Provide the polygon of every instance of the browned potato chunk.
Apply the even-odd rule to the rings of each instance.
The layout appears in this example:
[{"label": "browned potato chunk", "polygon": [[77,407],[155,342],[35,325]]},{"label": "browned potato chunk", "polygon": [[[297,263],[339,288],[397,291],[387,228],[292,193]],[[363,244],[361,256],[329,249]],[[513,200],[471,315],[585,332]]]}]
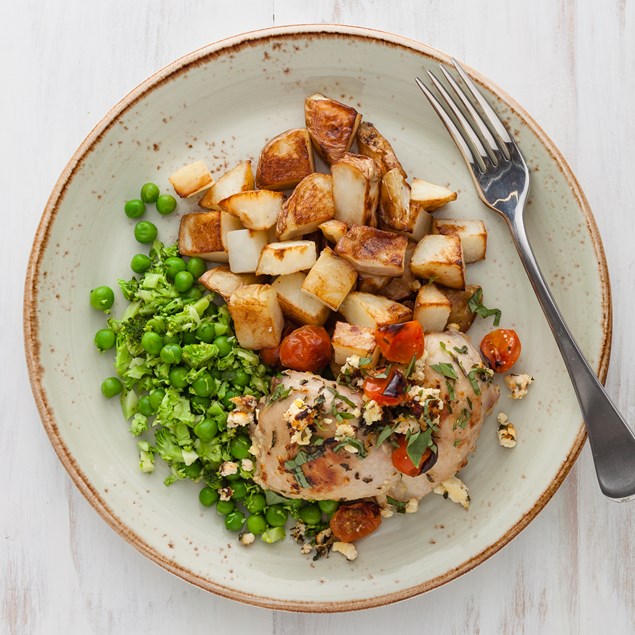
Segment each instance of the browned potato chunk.
[{"label": "browned potato chunk", "polygon": [[370,157],[376,161],[379,167],[382,176],[391,170],[398,169],[404,179],[408,177],[399,161],[390,143],[380,134],[372,123],[364,121],[360,123],[357,134],[359,154]]},{"label": "browned potato chunk", "polygon": [[408,307],[383,297],[361,292],[351,292],[341,305],[339,310],[349,323],[374,329],[382,325],[403,322],[411,319],[412,311]]},{"label": "browned potato chunk", "polygon": [[331,340],[333,348],[333,361],[338,365],[344,365],[348,357],[356,355],[362,358],[369,358],[372,360],[369,366],[375,366],[379,360],[380,351],[376,344],[374,329],[344,322],[337,322]]},{"label": "browned potato chunk", "polygon": [[204,161],[198,161],[181,168],[172,174],[168,179],[174,188],[175,192],[182,198],[186,198],[194,195],[210,187],[214,184],[214,180],[207,166]]},{"label": "browned potato chunk", "polygon": [[181,219],[178,241],[179,252],[183,255],[200,257],[204,259],[216,262],[228,262],[228,250],[227,235],[229,231],[243,229],[238,219],[224,212],[218,211],[201,212],[184,215]]},{"label": "browned potato chunk", "polygon": [[415,277],[410,268],[410,265],[416,244],[409,241],[406,251],[404,262],[404,272],[402,276],[398,278],[391,278],[386,286],[379,291],[379,295],[381,295],[395,301],[402,301],[414,295],[422,285],[416,277]]},{"label": "browned potato chunk", "polygon": [[414,216],[414,222],[412,230],[406,233],[414,241],[418,242],[426,235],[430,232],[433,216],[428,212],[421,208],[417,210],[411,200],[411,212]]},{"label": "browned potato chunk", "polygon": [[431,234],[424,237],[418,244],[414,251],[410,265],[412,272],[419,277],[431,279],[440,284],[453,288],[461,289],[465,287],[465,266],[460,238],[456,235],[439,235]]},{"label": "browned potato chunk", "polygon": [[450,303],[450,313],[447,320],[447,324],[455,324],[461,332],[467,332],[474,321],[476,314],[468,309],[468,300],[481,288],[479,285],[467,285],[465,290],[459,290],[447,288],[441,288],[440,290],[448,299]]},{"label": "browned potato chunk", "polygon": [[377,226],[376,212],[379,200],[380,173],[377,165],[373,159],[359,155],[345,153],[337,162],[333,164],[331,170],[333,177],[333,192],[335,207],[335,218],[350,226],[355,224]]},{"label": "browned potato chunk", "polygon": [[237,217],[245,228],[258,231],[266,230],[275,225],[283,205],[284,193],[267,190],[253,190],[238,193],[220,201],[219,206],[222,210]]},{"label": "browned potato chunk", "polygon": [[330,313],[329,308],[319,300],[302,291],[302,287],[307,275],[301,271],[291,274],[279,277],[271,284],[277,294],[280,306],[284,315],[296,323],[321,326],[326,322]]},{"label": "browned potato chunk", "polygon": [[464,257],[466,264],[472,263],[484,259],[486,255],[487,237],[487,231],[482,220],[452,219],[434,219],[432,222],[432,233],[445,235],[454,233],[458,235],[462,244]]},{"label": "browned potato chunk", "polygon": [[218,293],[227,301],[234,292],[242,286],[257,283],[257,277],[253,274],[237,274],[230,271],[229,267],[223,265],[219,265],[205,272],[202,276],[198,278],[198,282],[202,284],[209,290]]},{"label": "browned potato chunk", "polygon": [[395,230],[407,232],[411,232],[414,228],[416,217],[416,211],[410,207],[410,187],[397,167],[383,175],[381,184],[380,197],[381,203],[379,212],[381,221],[389,227]]},{"label": "browned potato chunk", "polygon": [[337,254],[351,263],[359,272],[379,276],[401,276],[404,271],[404,259],[408,243],[407,236],[381,230],[371,227],[359,225],[354,225],[336,245],[335,250]]},{"label": "browned potato chunk", "polygon": [[337,256],[330,248],[326,247],[308,274],[302,286],[303,291],[319,300],[332,310],[338,310],[341,304],[356,283],[357,273],[351,265]]},{"label": "browned potato chunk", "polygon": [[360,273],[358,279],[357,290],[362,292],[371,293],[377,293],[384,289],[394,278],[387,276],[379,276],[362,273]]},{"label": "browned potato chunk", "polygon": [[305,119],[307,128],[316,151],[325,162],[331,164],[340,159],[344,153],[348,151],[355,137],[362,116],[353,108],[317,93],[305,98]]},{"label": "browned potato chunk", "polygon": [[206,192],[199,202],[200,206],[207,209],[218,209],[220,201],[233,195],[243,191],[254,190],[255,184],[250,160],[241,162],[220,177],[216,183]]},{"label": "browned potato chunk", "polygon": [[426,284],[420,288],[416,299],[414,311],[414,319],[420,323],[425,333],[434,332],[441,332],[445,329],[451,310],[450,300],[433,284]]},{"label": "browned potato chunk", "polygon": [[330,243],[335,244],[345,235],[348,230],[348,226],[344,222],[334,219],[319,224],[319,228],[325,237]]},{"label": "browned potato chunk", "polygon": [[227,234],[227,241],[229,260],[229,265],[232,272],[237,273],[254,273],[259,263],[261,252],[268,242],[266,231],[258,231],[247,229],[232,231]]},{"label": "browned potato chunk", "polygon": [[309,133],[305,127],[286,131],[269,141],[261,151],[256,173],[256,181],[257,187],[262,189],[281,190],[295,187],[300,181],[314,171],[314,164]]},{"label": "browned potato chunk", "polygon": [[267,244],[262,250],[256,271],[256,275],[286,275],[300,271],[309,270],[315,263],[317,258],[316,247],[315,243],[311,241],[288,241]]},{"label": "browned potato chunk", "polygon": [[284,318],[278,302],[277,295],[271,285],[252,284],[240,287],[230,297],[228,307],[234,323],[234,328],[240,347],[257,350],[276,346],[280,343],[284,322]]},{"label": "browned potato chunk", "polygon": [[305,178],[298,184],[293,193],[284,203],[277,220],[276,230],[279,240],[288,240],[301,237],[316,230],[320,224],[333,218],[335,214],[333,195],[333,180],[330,175],[319,173],[313,173]]},{"label": "browned potato chunk", "polygon": [[450,190],[442,186],[435,185],[427,182],[420,179],[414,178],[411,185],[411,204],[418,212],[420,208],[427,211],[432,211],[457,198],[457,193]]}]

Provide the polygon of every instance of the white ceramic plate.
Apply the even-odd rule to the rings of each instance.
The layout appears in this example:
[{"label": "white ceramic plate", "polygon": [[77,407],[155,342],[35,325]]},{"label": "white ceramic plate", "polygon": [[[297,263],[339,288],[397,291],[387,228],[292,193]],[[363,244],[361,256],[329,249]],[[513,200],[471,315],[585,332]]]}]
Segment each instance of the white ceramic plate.
[{"label": "white ceramic plate", "polygon": [[[115,106],[81,145],[60,177],[45,210],[35,240],[26,283],[25,338],[31,382],[44,425],[63,464],[84,495],[114,529],[146,556],[188,581],[218,594],[266,607],[308,611],[337,611],[385,604],[429,590],[471,569],[506,544],[539,512],[563,480],[581,449],[585,437],[578,408],[555,344],[520,265],[503,222],[479,202],[462,159],[412,79],[449,58],[421,44],[391,35],[349,27],[301,26],[242,35],[196,51],[155,74]],[[487,261],[469,267],[469,280],[483,285],[487,305],[501,307],[504,326],[517,329],[525,346],[517,368],[537,379],[527,399],[513,403],[504,388],[497,412],[503,409],[518,426],[519,444],[512,452],[497,445],[494,416],[485,425],[477,451],[462,474],[473,498],[469,512],[434,494],[423,500],[418,514],[396,516],[359,544],[359,558],[351,564],[337,554],[315,564],[301,555],[293,541],[242,548],[226,531],[218,515],[199,506],[196,485],[180,483],[164,488],[162,467],[151,476],[140,473],[136,448],[115,400],[101,399],[100,380],[112,373],[110,355],[99,356],[92,347],[93,334],[104,322],[88,303],[89,289],[129,275],[130,256],[139,250],[121,202],[137,195],[139,185],[152,179],[166,189],[171,171],[193,160],[206,159],[215,175],[247,156],[255,160],[265,140],[288,128],[303,126],[303,97],[318,91],[354,105],[388,137],[409,174],[458,189],[459,199],[446,207],[440,215],[485,219],[489,232]],[[543,271],[575,336],[602,379],[606,374],[610,345],[610,293],[606,267],[596,226],[579,186],[557,149],[519,105],[482,77],[472,72],[515,136],[533,172],[528,231]],[[179,218],[153,216],[165,241],[176,238]],[[490,319],[473,327],[476,342],[490,325]]]}]

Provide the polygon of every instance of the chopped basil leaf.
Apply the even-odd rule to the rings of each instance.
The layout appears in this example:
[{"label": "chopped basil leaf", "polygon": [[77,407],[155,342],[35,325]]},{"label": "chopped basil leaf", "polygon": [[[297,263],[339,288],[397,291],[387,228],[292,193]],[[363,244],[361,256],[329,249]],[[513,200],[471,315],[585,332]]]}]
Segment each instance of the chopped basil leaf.
[{"label": "chopped basil leaf", "polygon": [[471,369],[467,376],[468,380],[469,380],[474,391],[477,396],[481,394],[481,390],[477,380],[478,377],[482,381],[487,382],[491,381],[491,371],[481,366],[474,365]]},{"label": "chopped basil leaf", "polygon": [[446,389],[447,387],[449,397],[451,401],[454,401],[456,397],[453,383],[450,379],[446,379]]},{"label": "chopped basil leaf", "polygon": [[386,425],[381,431],[376,440],[375,447],[379,447],[392,433],[393,429],[390,425]]},{"label": "chopped basil leaf", "polygon": [[460,354],[466,354],[468,353],[468,349],[467,345],[463,345],[463,346],[459,348],[457,347],[453,347],[453,350]]},{"label": "chopped basil leaf", "polygon": [[463,409],[459,417],[454,424],[453,429],[455,429],[458,427],[465,430],[470,417],[470,413],[467,409]]},{"label": "chopped basil leaf", "polygon": [[470,410],[473,410],[473,404],[470,398],[468,397],[466,397],[467,402]]},{"label": "chopped basil leaf", "polygon": [[392,369],[392,365],[390,363],[384,370],[384,371],[378,374],[374,375],[375,378],[387,378],[389,375]]},{"label": "chopped basil leaf", "polygon": [[388,495],[386,499],[388,503],[396,508],[397,513],[405,513],[405,508],[407,503],[403,501],[400,501],[389,496]]},{"label": "chopped basil leaf", "polygon": [[285,388],[283,384],[279,383],[274,390],[270,395],[267,401],[270,403],[283,399],[289,396],[291,392],[292,388],[290,387]]},{"label": "chopped basil leaf", "polygon": [[450,379],[457,380],[458,378],[453,366],[451,363],[447,363],[439,363],[431,366],[431,369],[446,377]]},{"label": "chopped basil leaf", "polygon": [[418,467],[421,463],[422,458],[425,452],[431,443],[432,437],[432,428],[430,427],[424,431],[420,431],[409,436],[406,450],[408,456],[414,465]]},{"label": "chopped basil leaf", "polygon": [[482,304],[483,292],[481,288],[478,288],[468,300],[467,306],[470,311],[477,314],[482,318],[486,318],[493,315],[494,316],[493,326],[499,326],[501,318],[501,310],[496,308],[492,309],[486,307]]},{"label": "chopped basil leaf", "polygon": [[457,439],[453,442],[453,446],[455,447],[458,447],[461,442],[461,439]]},{"label": "chopped basil leaf", "polygon": [[344,437],[340,443],[334,447],[334,452],[338,452],[340,449],[344,449],[347,445],[351,446],[356,449],[358,454],[360,458],[365,458],[367,454],[364,446],[362,442],[357,439],[353,437]]},{"label": "chopped basil leaf", "polygon": [[359,361],[359,367],[367,366],[371,364],[372,363],[372,359],[368,357],[361,357]]}]

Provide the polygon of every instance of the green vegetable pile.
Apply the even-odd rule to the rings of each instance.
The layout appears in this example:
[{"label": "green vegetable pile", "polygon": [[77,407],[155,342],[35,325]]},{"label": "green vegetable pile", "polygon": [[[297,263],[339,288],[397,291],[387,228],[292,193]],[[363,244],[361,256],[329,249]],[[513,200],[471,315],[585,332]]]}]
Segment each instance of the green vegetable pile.
[{"label": "green vegetable pile", "polygon": [[[101,388],[103,396],[109,398],[119,395],[124,416],[129,422],[129,432],[137,438],[141,471],[153,473],[157,454],[171,469],[164,482],[167,486],[185,478],[205,485],[199,492],[199,502],[205,507],[216,506],[228,530],[259,535],[264,542],[272,543],[284,538],[288,516],[307,524],[306,537],[314,536],[327,527],[329,518],[337,510],[337,503],[322,500],[319,504],[287,499],[262,489],[253,481],[254,457],[250,452],[251,442],[246,429],[227,426],[228,414],[236,407],[232,399],[244,395],[252,395],[257,398],[269,392],[271,374],[255,352],[240,347],[234,335],[230,314],[221,299],[196,282],[206,270],[206,263],[199,258],[181,259],[175,244],[167,247],[157,240],[157,228],[148,221],[140,221],[135,228],[135,236],[141,244],[153,242],[149,254],[135,254],[130,264],[135,277],[117,282],[128,305],[119,319],[107,318],[107,327],[96,331],[94,342],[100,352],[114,350],[114,366],[118,375],[104,379]],[[138,218],[145,212],[145,203],[165,201],[154,184],[145,184],[140,198],[127,202],[124,210],[129,217]],[[106,285],[90,291],[90,305],[108,315],[115,301],[114,291]],[[229,462],[234,464],[235,472],[220,469]],[[169,204],[170,213],[177,206]]]}]

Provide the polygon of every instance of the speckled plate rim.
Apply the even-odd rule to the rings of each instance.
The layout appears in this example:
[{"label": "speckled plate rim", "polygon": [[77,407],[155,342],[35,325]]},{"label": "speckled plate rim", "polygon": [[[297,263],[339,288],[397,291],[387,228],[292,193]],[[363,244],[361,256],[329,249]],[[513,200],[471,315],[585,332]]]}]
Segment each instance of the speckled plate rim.
[{"label": "speckled plate rim", "polygon": [[[191,68],[244,48],[279,39],[345,38],[372,41],[379,45],[406,49],[445,64],[450,63],[450,55],[411,39],[378,30],[340,25],[307,25],[277,27],[249,32],[219,41],[190,53],[161,69],[129,93],[110,110],[83,141],[62,172],[48,200],[36,233],[27,268],[23,309],[25,349],[28,371],[33,393],[43,425],[59,458],[75,484],[88,501],[113,529],[140,552],[168,571],[196,586],[227,598],[269,609],[306,612],[341,612],[381,606],[418,595],[447,583],[482,563],[508,543],[533,520],[554,494],[570,471],[586,440],[586,432],[582,422],[574,442],[555,477],[528,512],[499,539],[478,554],[436,578],[400,591],[348,602],[313,602],[287,601],[248,593],[215,583],[164,557],[114,514],[94,487],[67,448],[57,426],[53,409],[41,381],[43,370],[40,355],[39,327],[37,312],[40,263],[47,246],[49,234],[68,186],[86,158],[117,118],[160,85],[177,77]],[[537,136],[567,180],[572,195],[585,216],[588,232],[595,251],[602,292],[602,345],[596,371],[602,382],[606,377],[610,356],[612,328],[612,310],[609,274],[600,235],[589,205],[571,169],[558,149],[532,117],[511,97],[479,73],[464,65],[471,77],[502,100]]]}]

